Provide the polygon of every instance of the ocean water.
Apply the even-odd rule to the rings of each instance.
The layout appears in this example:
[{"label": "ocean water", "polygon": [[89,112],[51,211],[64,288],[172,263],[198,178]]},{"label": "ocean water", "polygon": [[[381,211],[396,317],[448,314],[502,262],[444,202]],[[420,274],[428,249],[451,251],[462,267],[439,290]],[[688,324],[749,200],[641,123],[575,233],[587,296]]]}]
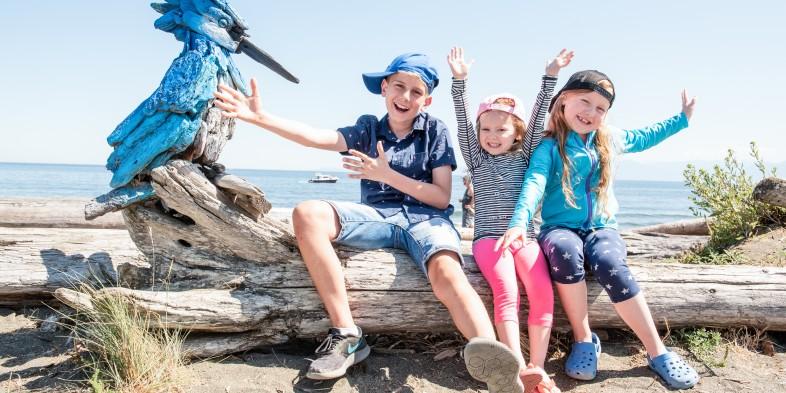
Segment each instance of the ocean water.
[{"label": "ocean water", "polygon": [[[110,173],[101,166],[82,165],[0,163],[0,198],[21,197],[55,198],[59,197],[90,198],[109,192]],[[689,209],[692,204],[689,199],[690,191],[680,182],[640,181],[618,180],[615,184],[615,193],[621,208],[617,216],[621,229],[693,218]],[[228,169],[228,172],[242,177],[260,187],[274,207],[293,208],[298,202],[309,199],[324,199],[358,201],[360,196],[359,181],[347,178],[346,173],[334,172],[322,172],[339,177],[338,182],[333,184],[320,184],[308,183],[308,179],[313,176],[313,172],[300,171]],[[458,172],[453,179],[452,203],[456,209],[453,218],[455,222],[460,223],[460,205],[458,201],[463,194],[464,188]]]}]

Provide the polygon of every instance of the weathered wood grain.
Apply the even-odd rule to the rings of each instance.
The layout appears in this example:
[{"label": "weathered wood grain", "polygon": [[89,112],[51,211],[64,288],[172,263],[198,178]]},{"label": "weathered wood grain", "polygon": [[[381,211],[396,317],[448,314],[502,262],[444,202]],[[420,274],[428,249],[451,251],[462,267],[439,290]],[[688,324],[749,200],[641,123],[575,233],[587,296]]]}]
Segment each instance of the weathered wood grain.
[{"label": "weathered wood grain", "polygon": [[54,290],[60,288],[70,288],[81,282],[88,282],[96,286],[106,286],[117,285],[118,281],[127,285],[137,285],[142,276],[148,276],[150,272],[144,258],[130,239],[126,230],[99,229],[21,228],[0,227],[0,304],[9,305],[17,305],[23,303],[36,303],[49,298]]}]

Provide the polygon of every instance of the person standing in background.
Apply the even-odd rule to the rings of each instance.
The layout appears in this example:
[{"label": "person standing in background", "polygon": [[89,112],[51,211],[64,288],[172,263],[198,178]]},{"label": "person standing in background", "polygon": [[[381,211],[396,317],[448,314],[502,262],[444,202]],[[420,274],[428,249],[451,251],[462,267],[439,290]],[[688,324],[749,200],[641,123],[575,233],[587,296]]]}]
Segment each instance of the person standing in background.
[{"label": "person standing in background", "polygon": [[469,228],[474,228],[475,209],[474,206],[474,192],[472,182],[471,173],[467,172],[463,178],[463,182],[466,189],[464,195],[460,201],[462,206],[462,227]]}]

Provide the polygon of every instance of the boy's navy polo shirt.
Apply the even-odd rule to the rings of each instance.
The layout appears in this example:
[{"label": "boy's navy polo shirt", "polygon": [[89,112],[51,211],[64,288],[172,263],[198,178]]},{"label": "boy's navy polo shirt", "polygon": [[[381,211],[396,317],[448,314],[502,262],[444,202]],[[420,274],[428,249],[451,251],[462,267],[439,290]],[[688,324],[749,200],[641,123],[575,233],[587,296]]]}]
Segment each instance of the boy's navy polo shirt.
[{"label": "boy's navy polo shirt", "polygon": [[[377,141],[381,139],[390,167],[394,170],[413,179],[432,184],[432,169],[449,164],[454,171],[457,166],[454,151],[447,126],[440,120],[426,113],[421,113],[414,120],[413,131],[402,140],[398,140],[389,127],[387,114],[381,120],[372,114],[359,117],[355,125],[337,129],[345,138],[348,149],[354,149],[372,157],[377,157]],[[361,179],[361,202],[374,208],[385,217],[389,217],[403,210],[411,225],[438,216],[449,220],[454,208],[451,204],[445,209],[440,209],[427,205],[408,195],[383,183]]]}]

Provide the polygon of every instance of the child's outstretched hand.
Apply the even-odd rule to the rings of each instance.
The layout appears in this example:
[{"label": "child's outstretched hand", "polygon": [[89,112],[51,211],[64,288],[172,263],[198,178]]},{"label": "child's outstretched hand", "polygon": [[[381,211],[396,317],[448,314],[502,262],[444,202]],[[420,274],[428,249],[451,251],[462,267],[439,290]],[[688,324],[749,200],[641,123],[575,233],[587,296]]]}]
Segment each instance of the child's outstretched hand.
[{"label": "child's outstretched hand", "polygon": [[226,117],[235,118],[250,122],[257,118],[261,112],[261,101],[259,94],[257,82],[255,78],[251,78],[250,82],[251,92],[251,96],[245,96],[240,92],[222,83],[218,85],[218,91],[213,93],[216,99],[213,103],[218,107],[223,110],[222,114]]},{"label": "child's outstretched hand", "polygon": [[696,102],[696,97],[691,97],[689,100],[687,90],[684,89],[682,92],[682,113],[683,111],[690,122],[693,113]]},{"label": "child's outstretched hand", "polygon": [[386,158],[384,149],[381,141],[377,143],[378,158],[374,158],[351,148],[348,153],[355,157],[343,157],[343,168],[356,172],[348,175],[348,177],[356,179],[366,179],[386,183],[386,180],[391,171],[389,164]]},{"label": "child's outstretched hand", "polygon": [[526,243],[526,233],[523,228],[517,227],[513,227],[508,229],[504,235],[497,240],[494,247],[494,251],[496,252],[501,249],[506,250],[514,241],[518,240],[522,242],[522,243]]},{"label": "child's outstretched hand", "polygon": [[453,78],[459,80],[464,80],[468,75],[470,68],[474,62],[474,60],[470,61],[469,63],[465,62],[464,55],[464,49],[461,47],[452,47],[450,53],[447,58],[450,67],[452,72]]},{"label": "child's outstretched hand", "polygon": [[553,77],[558,75],[559,71],[563,68],[569,65],[575,53],[571,50],[569,51],[563,48],[560,52],[554,59],[547,63],[546,70],[546,74]]}]

